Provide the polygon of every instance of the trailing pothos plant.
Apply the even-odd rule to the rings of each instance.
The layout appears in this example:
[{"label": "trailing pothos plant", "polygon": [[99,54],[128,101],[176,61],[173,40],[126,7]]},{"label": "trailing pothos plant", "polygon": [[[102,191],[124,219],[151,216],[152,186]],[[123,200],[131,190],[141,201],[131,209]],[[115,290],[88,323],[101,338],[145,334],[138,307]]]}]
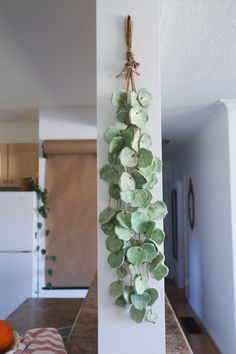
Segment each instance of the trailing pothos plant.
[{"label": "trailing pothos plant", "polygon": [[[37,208],[38,218],[37,227],[37,231],[35,234],[37,241],[36,251],[41,253],[42,256],[46,257],[46,260],[50,262],[55,263],[56,261],[56,256],[54,255],[48,255],[45,246],[44,238],[49,236],[50,232],[50,230],[44,228],[44,223],[48,216],[49,209],[48,206],[48,193],[46,188],[42,188],[31,179],[28,184],[28,189],[35,192],[37,195]],[[52,270],[51,267],[46,269],[46,271],[49,276],[53,276],[53,268]],[[47,288],[52,288],[52,283],[48,282],[46,285]]]},{"label": "trailing pothos plant", "polygon": [[[108,263],[117,272],[117,279],[109,285],[109,293],[115,300],[115,304],[121,307],[130,307],[130,316],[135,322],[139,323],[145,320],[155,323],[158,315],[153,311],[153,305],[158,297],[158,291],[149,285],[150,277],[158,281],[164,278],[168,273],[168,269],[164,264],[164,256],[160,249],[165,237],[163,230],[156,226],[156,221],[165,218],[167,211],[164,201],[154,201],[151,191],[158,181],[157,174],[161,172],[162,162],[150,149],[152,143],[150,134],[143,132],[149,117],[147,110],[152,100],[152,94],[142,87],[137,93],[132,75],[135,71],[138,65],[132,58],[128,57],[128,60],[123,71],[126,75],[127,84],[126,90],[116,89],[112,96],[112,104],[116,111],[115,123],[104,131],[104,140],[109,144],[108,161],[100,170],[100,178],[109,184],[109,205],[99,214],[99,222],[106,237],[106,246],[109,252]],[[131,80],[132,91],[129,91],[129,84]]]}]

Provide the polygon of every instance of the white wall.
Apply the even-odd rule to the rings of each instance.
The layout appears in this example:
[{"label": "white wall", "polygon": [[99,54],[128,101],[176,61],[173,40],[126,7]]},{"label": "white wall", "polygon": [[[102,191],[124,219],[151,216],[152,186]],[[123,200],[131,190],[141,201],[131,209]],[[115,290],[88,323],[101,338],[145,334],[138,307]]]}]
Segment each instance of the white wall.
[{"label": "white wall", "polygon": [[38,122],[32,121],[34,122],[28,122],[30,121],[24,122],[15,122],[9,121],[11,122],[4,121],[6,122],[0,122],[0,143],[38,143],[39,139],[39,129]]},{"label": "white wall", "polygon": [[[195,197],[195,226],[192,231],[188,226],[189,260],[189,301],[194,310],[201,319],[221,351],[226,354],[232,354],[236,352],[235,333],[235,310],[233,260],[233,251],[231,217],[230,163],[229,156],[229,137],[227,108],[221,103],[215,109],[211,116],[191,137],[177,152],[173,161],[174,184],[185,175],[187,179],[192,178]],[[235,142],[235,125],[233,137]],[[185,196],[185,204],[187,197],[187,192]]]},{"label": "white wall", "polygon": [[[118,87],[123,87],[124,83],[121,79],[114,78],[120,72],[124,64],[125,58],[124,19],[128,14],[132,15],[134,22],[134,48],[137,61],[141,63],[140,69],[141,75],[137,80],[137,87],[145,87],[153,93],[154,100],[150,109],[150,120],[147,125],[147,129],[153,137],[153,149],[156,154],[161,156],[160,85],[160,78],[158,65],[159,61],[159,1],[135,0],[116,1],[97,0],[97,113],[98,135],[98,168],[107,162],[107,147],[103,140],[103,130],[114,122],[115,111],[111,105],[111,94]],[[152,286],[158,287],[159,298],[155,307],[159,317],[156,325],[144,323],[138,325],[129,318],[129,314],[114,306],[114,302],[108,293],[109,284],[114,280],[114,272],[107,263],[108,252],[106,249],[104,235],[98,227],[98,332],[99,354],[126,354],[130,353],[141,354],[165,354],[165,348],[164,282],[151,282]],[[107,206],[108,198],[107,186],[103,181],[98,181],[98,212]],[[155,190],[154,199],[162,199],[162,180],[160,176],[158,186]],[[155,40],[152,38],[155,33]]]}]

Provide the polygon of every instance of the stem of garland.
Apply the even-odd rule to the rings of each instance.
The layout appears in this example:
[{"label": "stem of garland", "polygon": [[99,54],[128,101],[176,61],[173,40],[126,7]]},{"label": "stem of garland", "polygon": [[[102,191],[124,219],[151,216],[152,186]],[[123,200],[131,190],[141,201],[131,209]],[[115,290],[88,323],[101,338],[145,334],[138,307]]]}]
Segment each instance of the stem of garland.
[{"label": "stem of garland", "polygon": [[127,60],[121,72],[115,77],[118,78],[123,75],[125,76],[126,83],[125,84],[125,89],[128,93],[130,86],[131,86],[132,91],[136,92],[136,88],[135,84],[134,75],[135,74],[139,76],[140,75],[137,71],[137,70],[140,65],[139,63],[135,61],[135,58],[132,47],[133,24],[133,22],[130,15],[128,15],[125,19],[125,37],[127,46],[126,59]]}]

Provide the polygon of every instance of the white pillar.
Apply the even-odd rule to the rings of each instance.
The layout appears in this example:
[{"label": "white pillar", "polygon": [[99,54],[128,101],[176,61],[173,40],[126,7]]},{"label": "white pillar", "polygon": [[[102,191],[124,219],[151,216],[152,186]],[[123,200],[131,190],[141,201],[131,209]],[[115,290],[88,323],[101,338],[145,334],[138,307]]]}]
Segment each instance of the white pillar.
[{"label": "white pillar", "polygon": [[[114,123],[115,111],[111,104],[111,94],[117,88],[123,88],[124,83],[122,79],[114,78],[122,70],[125,60],[126,47],[124,37],[124,17],[130,14],[134,22],[133,48],[136,60],[141,64],[139,69],[141,76],[136,80],[137,88],[146,87],[153,95],[154,99],[149,110],[149,120],[146,130],[152,135],[153,141],[152,149],[156,155],[161,156],[160,76],[159,67],[159,22],[160,2],[156,0],[97,0],[97,118],[98,140],[98,169],[107,162],[107,146],[103,141],[103,130]],[[159,282],[153,281],[152,285],[158,288],[159,298],[155,309],[159,318],[155,325],[146,322],[139,324],[134,323],[122,309],[116,307],[113,300],[108,293],[109,284],[114,280],[115,273],[107,263],[108,252],[105,246],[105,237],[98,226],[98,340],[99,354],[165,354],[165,328],[164,295],[163,281]],[[98,213],[107,206],[108,197],[107,184],[98,180]],[[162,183],[161,176],[159,176],[159,183],[153,194],[155,200],[162,200]]]}]

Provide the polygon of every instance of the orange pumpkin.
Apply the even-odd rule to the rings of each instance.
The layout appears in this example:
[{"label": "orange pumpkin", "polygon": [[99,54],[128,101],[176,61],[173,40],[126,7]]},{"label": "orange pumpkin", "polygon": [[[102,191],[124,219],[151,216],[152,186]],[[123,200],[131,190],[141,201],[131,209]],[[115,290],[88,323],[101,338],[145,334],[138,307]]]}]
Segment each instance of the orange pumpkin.
[{"label": "orange pumpkin", "polygon": [[14,336],[13,331],[11,327],[6,321],[2,320],[0,320],[0,354],[2,354],[6,352],[6,351],[10,349],[14,342]]}]

